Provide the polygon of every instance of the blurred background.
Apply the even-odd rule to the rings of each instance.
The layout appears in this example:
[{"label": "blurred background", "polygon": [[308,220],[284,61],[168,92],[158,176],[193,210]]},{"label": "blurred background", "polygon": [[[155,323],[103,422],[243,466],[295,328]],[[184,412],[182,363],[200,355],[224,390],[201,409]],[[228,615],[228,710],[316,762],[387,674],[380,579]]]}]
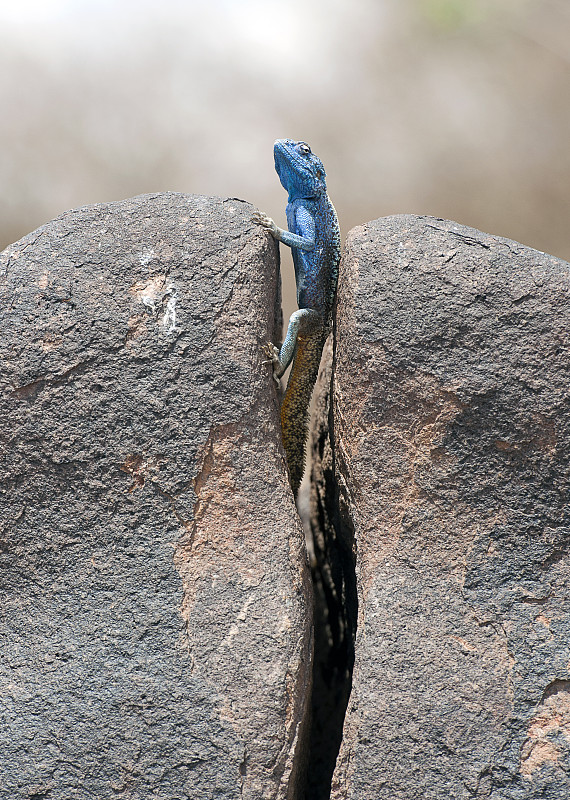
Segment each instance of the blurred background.
[{"label": "blurred background", "polygon": [[[570,0],[217,0],[0,0],[0,206],[0,249],[69,208],[163,190],[240,197],[260,207],[284,226],[286,196],[273,169],[272,145],[275,138],[287,137],[307,140],[326,165],[329,190],[345,234],[353,225],[393,213],[423,213],[448,218],[570,259]],[[295,307],[291,272],[284,302],[286,315]]]}]

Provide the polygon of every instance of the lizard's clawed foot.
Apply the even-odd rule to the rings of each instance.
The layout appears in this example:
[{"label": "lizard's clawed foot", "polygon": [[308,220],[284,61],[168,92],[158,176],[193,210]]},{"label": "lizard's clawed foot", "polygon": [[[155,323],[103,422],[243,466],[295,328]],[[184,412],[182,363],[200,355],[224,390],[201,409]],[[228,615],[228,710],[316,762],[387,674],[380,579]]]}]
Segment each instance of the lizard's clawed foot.
[{"label": "lizard's clawed foot", "polygon": [[273,366],[273,378],[278,385],[280,385],[280,378],[283,372],[281,363],[279,359],[279,349],[269,341],[262,348],[262,352],[268,357],[268,361],[263,363],[271,363]]},{"label": "lizard's clawed foot", "polygon": [[278,231],[278,227],[272,218],[260,211],[254,211],[251,217],[251,221],[261,226],[267,230],[276,238]]}]

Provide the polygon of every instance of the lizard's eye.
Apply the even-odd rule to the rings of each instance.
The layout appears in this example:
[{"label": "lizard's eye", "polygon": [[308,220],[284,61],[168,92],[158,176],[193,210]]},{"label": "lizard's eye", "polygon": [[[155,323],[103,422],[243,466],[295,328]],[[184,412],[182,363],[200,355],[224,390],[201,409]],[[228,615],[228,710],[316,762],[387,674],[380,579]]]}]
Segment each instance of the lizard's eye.
[{"label": "lizard's eye", "polygon": [[322,176],[322,174],[321,170],[318,170],[318,168],[316,172],[316,176],[319,180]]},{"label": "lizard's eye", "polygon": [[299,150],[303,155],[307,155],[311,153],[311,149],[308,145],[304,143],[300,143],[299,146]]}]

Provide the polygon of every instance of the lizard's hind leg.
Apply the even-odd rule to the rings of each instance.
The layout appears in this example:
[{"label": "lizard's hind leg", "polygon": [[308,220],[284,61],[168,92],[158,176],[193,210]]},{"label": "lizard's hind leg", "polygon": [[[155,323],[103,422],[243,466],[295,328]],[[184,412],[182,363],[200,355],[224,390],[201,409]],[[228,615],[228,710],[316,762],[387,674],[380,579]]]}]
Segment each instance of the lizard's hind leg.
[{"label": "lizard's hind leg", "polygon": [[287,369],[293,358],[299,337],[311,334],[316,333],[323,324],[323,315],[314,309],[304,308],[293,313],[290,317],[285,338],[279,352],[279,361],[282,367],[281,375]]}]

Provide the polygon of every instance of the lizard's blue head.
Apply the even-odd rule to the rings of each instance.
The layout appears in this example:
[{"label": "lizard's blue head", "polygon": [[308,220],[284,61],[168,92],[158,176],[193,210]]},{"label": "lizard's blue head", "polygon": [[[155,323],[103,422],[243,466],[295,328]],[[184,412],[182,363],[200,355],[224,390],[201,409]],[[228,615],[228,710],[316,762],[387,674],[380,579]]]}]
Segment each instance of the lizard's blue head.
[{"label": "lizard's blue head", "polygon": [[289,194],[289,200],[300,198],[309,198],[316,197],[326,192],[325,169],[320,159],[312,153],[310,147],[304,142],[298,142],[287,139],[275,141],[274,148],[275,168],[282,184]]}]

